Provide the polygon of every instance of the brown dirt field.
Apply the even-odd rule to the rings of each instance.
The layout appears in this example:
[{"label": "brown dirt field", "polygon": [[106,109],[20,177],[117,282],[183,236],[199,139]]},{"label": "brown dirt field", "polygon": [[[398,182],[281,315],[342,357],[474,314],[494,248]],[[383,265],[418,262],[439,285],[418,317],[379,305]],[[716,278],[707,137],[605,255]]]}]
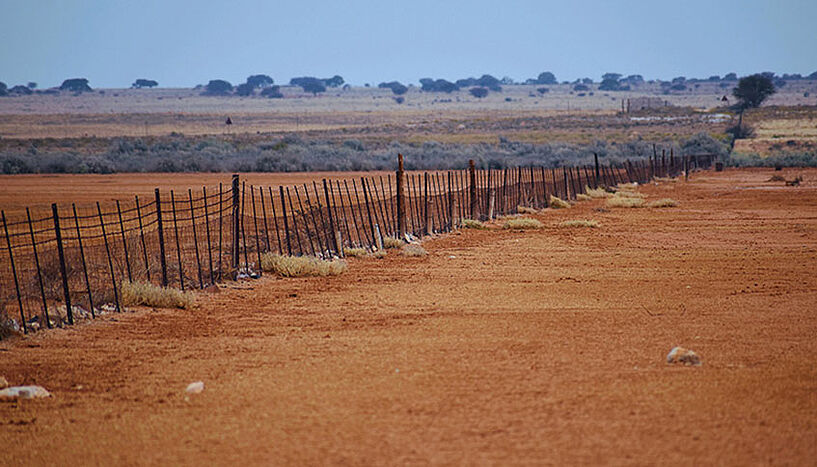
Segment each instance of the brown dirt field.
[{"label": "brown dirt field", "polygon": [[[539,216],[547,227],[538,231],[467,231],[426,241],[427,258],[403,258],[391,252],[385,260],[353,260],[346,275],[333,278],[283,280],[270,277],[225,287],[220,294],[203,295],[194,311],[144,310],[110,316],[90,324],[0,343],[0,373],[13,383],[41,384],[53,392],[54,399],[0,404],[0,433],[4,463],[11,465],[90,464],[688,464],[812,464],[817,457],[817,313],[817,170],[784,171],[788,179],[803,172],[806,185],[793,188],[768,181],[772,170],[696,174],[691,181],[643,187],[650,199],[673,197],[680,208],[593,210],[604,202],[597,200]],[[663,359],[678,344],[697,350],[705,361],[702,367],[671,367]],[[557,228],[559,220],[586,218],[601,221],[600,229]],[[202,379],[207,387],[201,395],[185,397],[186,384]]]}]

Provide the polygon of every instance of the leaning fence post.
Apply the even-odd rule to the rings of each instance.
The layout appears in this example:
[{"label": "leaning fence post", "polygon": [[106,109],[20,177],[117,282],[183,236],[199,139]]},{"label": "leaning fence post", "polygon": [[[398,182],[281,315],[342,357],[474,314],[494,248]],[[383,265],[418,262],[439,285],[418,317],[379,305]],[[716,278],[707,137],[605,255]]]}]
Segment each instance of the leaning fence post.
[{"label": "leaning fence post", "polygon": [[171,197],[171,205],[173,217],[173,223],[175,242],[176,244],[177,260],[179,271],[180,289],[185,292],[184,279],[184,274],[182,262],[181,248],[180,243],[178,227],[177,216],[175,205],[175,199],[173,190],[170,191]]},{"label": "leaning fence post", "polygon": [[402,154],[398,154],[398,169],[396,173],[397,205],[397,213],[398,231],[400,239],[404,239],[406,235],[406,219],[405,196],[404,164]]},{"label": "leaning fence post", "polygon": [[5,235],[7,242],[8,250],[12,272],[13,275],[17,298],[21,319],[21,325],[25,334],[27,334],[27,328],[21,296],[21,293],[15,265],[12,247],[4,211],[0,211],[0,215],[2,215],[2,219]]},{"label": "leaning fence post", "polygon": [[327,181],[325,178],[322,181],[325,198],[327,209],[329,224],[329,228],[331,232],[335,234],[332,239],[334,244],[334,248],[339,257],[342,257],[342,246],[338,240],[337,235],[338,229],[335,223],[335,219],[333,215],[332,205],[332,201],[330,199],[328,186]]},{"label": "leaning fence post", "polygon": [[133,282],[130,263],[129,259],[129,255],[125,233],[123,220],[121,210],[120,201],[116,199],[116,204],[119,222],[121,239],[123,244],[123,249],[127,272],[129,281]]},{"label": "leaning fence post", "polygon": [[450,170],[447,173],[448,191],[447,195],[448,199],[448,219],[449,221],[448,226],[448,230],[452,231],[454,227],[454,199],[452,178],[452,174]]},{"label": "leaning fence post", "polygon": [[239,174],[233,174],[232,179],[232,207],[231,211],[232,215],[231,236],[231,266],[236,271],[238,270],[239,260],[239,238],[240,234],[239,213]]},{"label": "leaning fence post", "polygon": [[[193,232],[194,245],[195,255],[197,266],[198,277],[201,289],[204,289],[203,278],[200,256],[199,251],[198,241],[196,229],[196,222],[193,201],[192,189],[188,188],[188,195],[190,210],[191,221],[191,225]],[[206,199],[204,199],[205,205],[206,203]]]},{"label": "leaning fence post", "polygon": [[[95,317],[94,304],[92,294],[84,251],[81,235],[81,230],[75,204],[72,203],[72,207],[77,234],[77,238],[83,269],[84,277],[87,289],[88,298],[90,311],[93,319]],[[137,199],[137,208],[138,206],[138,197]]]},{"label": "leaning fence post", "polygon": [[44,291],[44,287],[38,253],[37,248],[37,244],[35,236],[29,208],[26,206],[26,213],[31,239],[34,258],[37,271],[37,278],[40,291],[47,328],[51,328],[50,318],[49,317],[46,297]]},{"label": "leaning fence post", "polygon": [[140,205],[138,196],[135,196],[135,201],[137,213],[137,217],[140,231],[140,236],[146,275],[148,283],[150,281],[150,267],[146,247],[146,243],[145,239],[143,222],[142,217]]},{"label": "leaning fence post", "polygon": [[[108,260],[112,283],[116,309],[117,313],[122,311],[119,299],[119,292],[115,277],[115,274],[105,228],[104,220],[99,202],[97,202],[97,207],[103,239]],[[56,205],[53,205],[55,214],[55,219],[57,218],[56,213]]]},{"label": "leaning fence post", "polygon": [[477,218],[477,195],[476,180],[475,163],[472,158],[469,162],[469,169],[470,185],[469,190],[470,212],[470,218],[476,220]]},{"label": "leaning fence post", "polygon": [[285,235],[287,246],[288,255],[292,257],[292,251],[291,240],[286,208],[286,201],[284,195],[284,190],[282,186],[279,186],[279,192],[281,201],[284,225],[285,231]]},{"label": "leaning fence post", "polygon": [[74,325],[73,316],[69,289],[62,236],[59,221],[59,216],[56,202],[52,204],[52,212],[55,230],[56,241],[58,250],[58,257],[60,265],[60,270],[66,307],[67,316],[69,324]]},{"label": "leaning fence post", "polygon": [[263,274],[261,266],[261,255],[260,242],[258,230],[258,226],[254,192],[254,188],[251,184],[250,188],[251,194],[252,211],[254,223],[255,240],[256,246],[256,250],[258,274],[260,276]]},{"label": "leaning fence post", "polygon": [[431,230],[429,224],[429,189],[428,172],[424,172],[424,182],[423,215],[424,235],[429,235]]},{"label": "leaning fence post", "polygon": [[160,257],[162,276],[162,287],[168,287],[168,280],[166,256],[162,215],[160,192],[157,187],[155,190],[155,201],[157,217],[157,225],[158,237],[160,252]]}]

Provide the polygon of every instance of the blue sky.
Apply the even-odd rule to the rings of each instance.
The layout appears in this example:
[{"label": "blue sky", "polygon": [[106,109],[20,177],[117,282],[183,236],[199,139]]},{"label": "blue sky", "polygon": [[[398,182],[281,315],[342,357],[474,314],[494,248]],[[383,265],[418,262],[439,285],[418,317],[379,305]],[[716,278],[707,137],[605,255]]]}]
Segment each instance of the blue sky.
[{"label": "blue sky", "polygon": [[155,79],[164,87],[186,87],[218,78],[238,84],[251,74],[264,73],[285,84],[293,76],[312,75],[326,78],[337,73],[353,84],[398,80],[415,83],[422,77],[455,79],[487,73],[522,80],[552,70],[560,81],[589,76],[597,81],[604,72],[637,73],[647,78],[702,77],[734,71],[741,75],[762,71],[810,74],[817,70],[817,2],[813,0],[605,1],[425,1],[322,1],[302,2],[201,0],[193,3],[169,0],[114,1],[40,0],[32,2],[3,0],[0,18],[0,81],[12,85],[35,81],[42,87],[56,86],[67,77],[87,77],[93,87],[127,87],[137,78]]}]

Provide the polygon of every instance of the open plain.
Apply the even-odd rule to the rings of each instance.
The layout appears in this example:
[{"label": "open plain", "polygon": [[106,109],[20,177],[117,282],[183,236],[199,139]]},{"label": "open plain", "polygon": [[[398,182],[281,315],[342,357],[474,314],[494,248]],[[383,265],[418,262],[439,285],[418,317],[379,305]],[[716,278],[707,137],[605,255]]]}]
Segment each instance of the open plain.
[{"label": "open plain", "polygon": [[[467,230],[426,240],[427,257],[407,258],[391,253],[384,259],[351,259],[348,273],[334,278],[282,279],[271,277],[225,285],[219,293],[200,294],[192,311],[142,309],[103,317],[91,323],[0,342],[0,374],[14,384],[41,384],[54,393],[51,399],[0,403],[0,434],[4,463],[14,465],[93,464],[483,464],[810,464],[817,456],[817,372],[814,363],[817,329],[817,172],[786,168],[784,177],[805,176],[800,187],[768,181],[775,171],[755,169],[695,173],[689,182],[670,181],[639,188],[649,199],[674,198],[678,208],[604,209],[602,200],[581,202],[572,208],[536,214],[546,228],[531,231]],[[665,355],[677,344],[693,349],[704,358],[701,367],[668,366]],[[600,228],[570,229],[558,224],[569,219],[597,219]],[[201,379],[205,392],[186,396],[185,385]]]}]

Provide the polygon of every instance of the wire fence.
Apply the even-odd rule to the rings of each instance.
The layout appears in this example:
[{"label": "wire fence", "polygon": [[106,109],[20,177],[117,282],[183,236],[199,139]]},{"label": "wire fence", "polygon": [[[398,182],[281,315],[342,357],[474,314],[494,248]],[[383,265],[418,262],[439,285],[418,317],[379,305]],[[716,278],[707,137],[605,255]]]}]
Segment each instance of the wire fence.
[{"label": "wire fence", "polygon": [[606,165],[553,168],[476,169],[473,164],[462,170],[413,173],[403,172],[401,155],[398,169],[393,175],[329,181],[325,179],[299,185],[269,187],[248,185],[235,174],[230,183],[183,192],[155,190],[153,198],[80,206],[52,205],[50,210],[25,208],[25,217],[7,218],[2,210],[0,266],[0,319],[25,332],[73,323],[77,319],[94,319],[99,312],[122,311],[120,292],[123,281],[142,282],[184,290],[201,289],[226,280],[260,276],[262,254],[307,255],[324,258],[343,257],[345,248],[382,249],[384,237],[408,239],[454,230],[466,219],[484,220],[518,212],[519,207],[548,208],[550,195],[570,201],[587,190],[629,182],[645,183],[655,177],[674,177],[698,168],[710,168],[715,158],[711,155],[657,157]]}]

